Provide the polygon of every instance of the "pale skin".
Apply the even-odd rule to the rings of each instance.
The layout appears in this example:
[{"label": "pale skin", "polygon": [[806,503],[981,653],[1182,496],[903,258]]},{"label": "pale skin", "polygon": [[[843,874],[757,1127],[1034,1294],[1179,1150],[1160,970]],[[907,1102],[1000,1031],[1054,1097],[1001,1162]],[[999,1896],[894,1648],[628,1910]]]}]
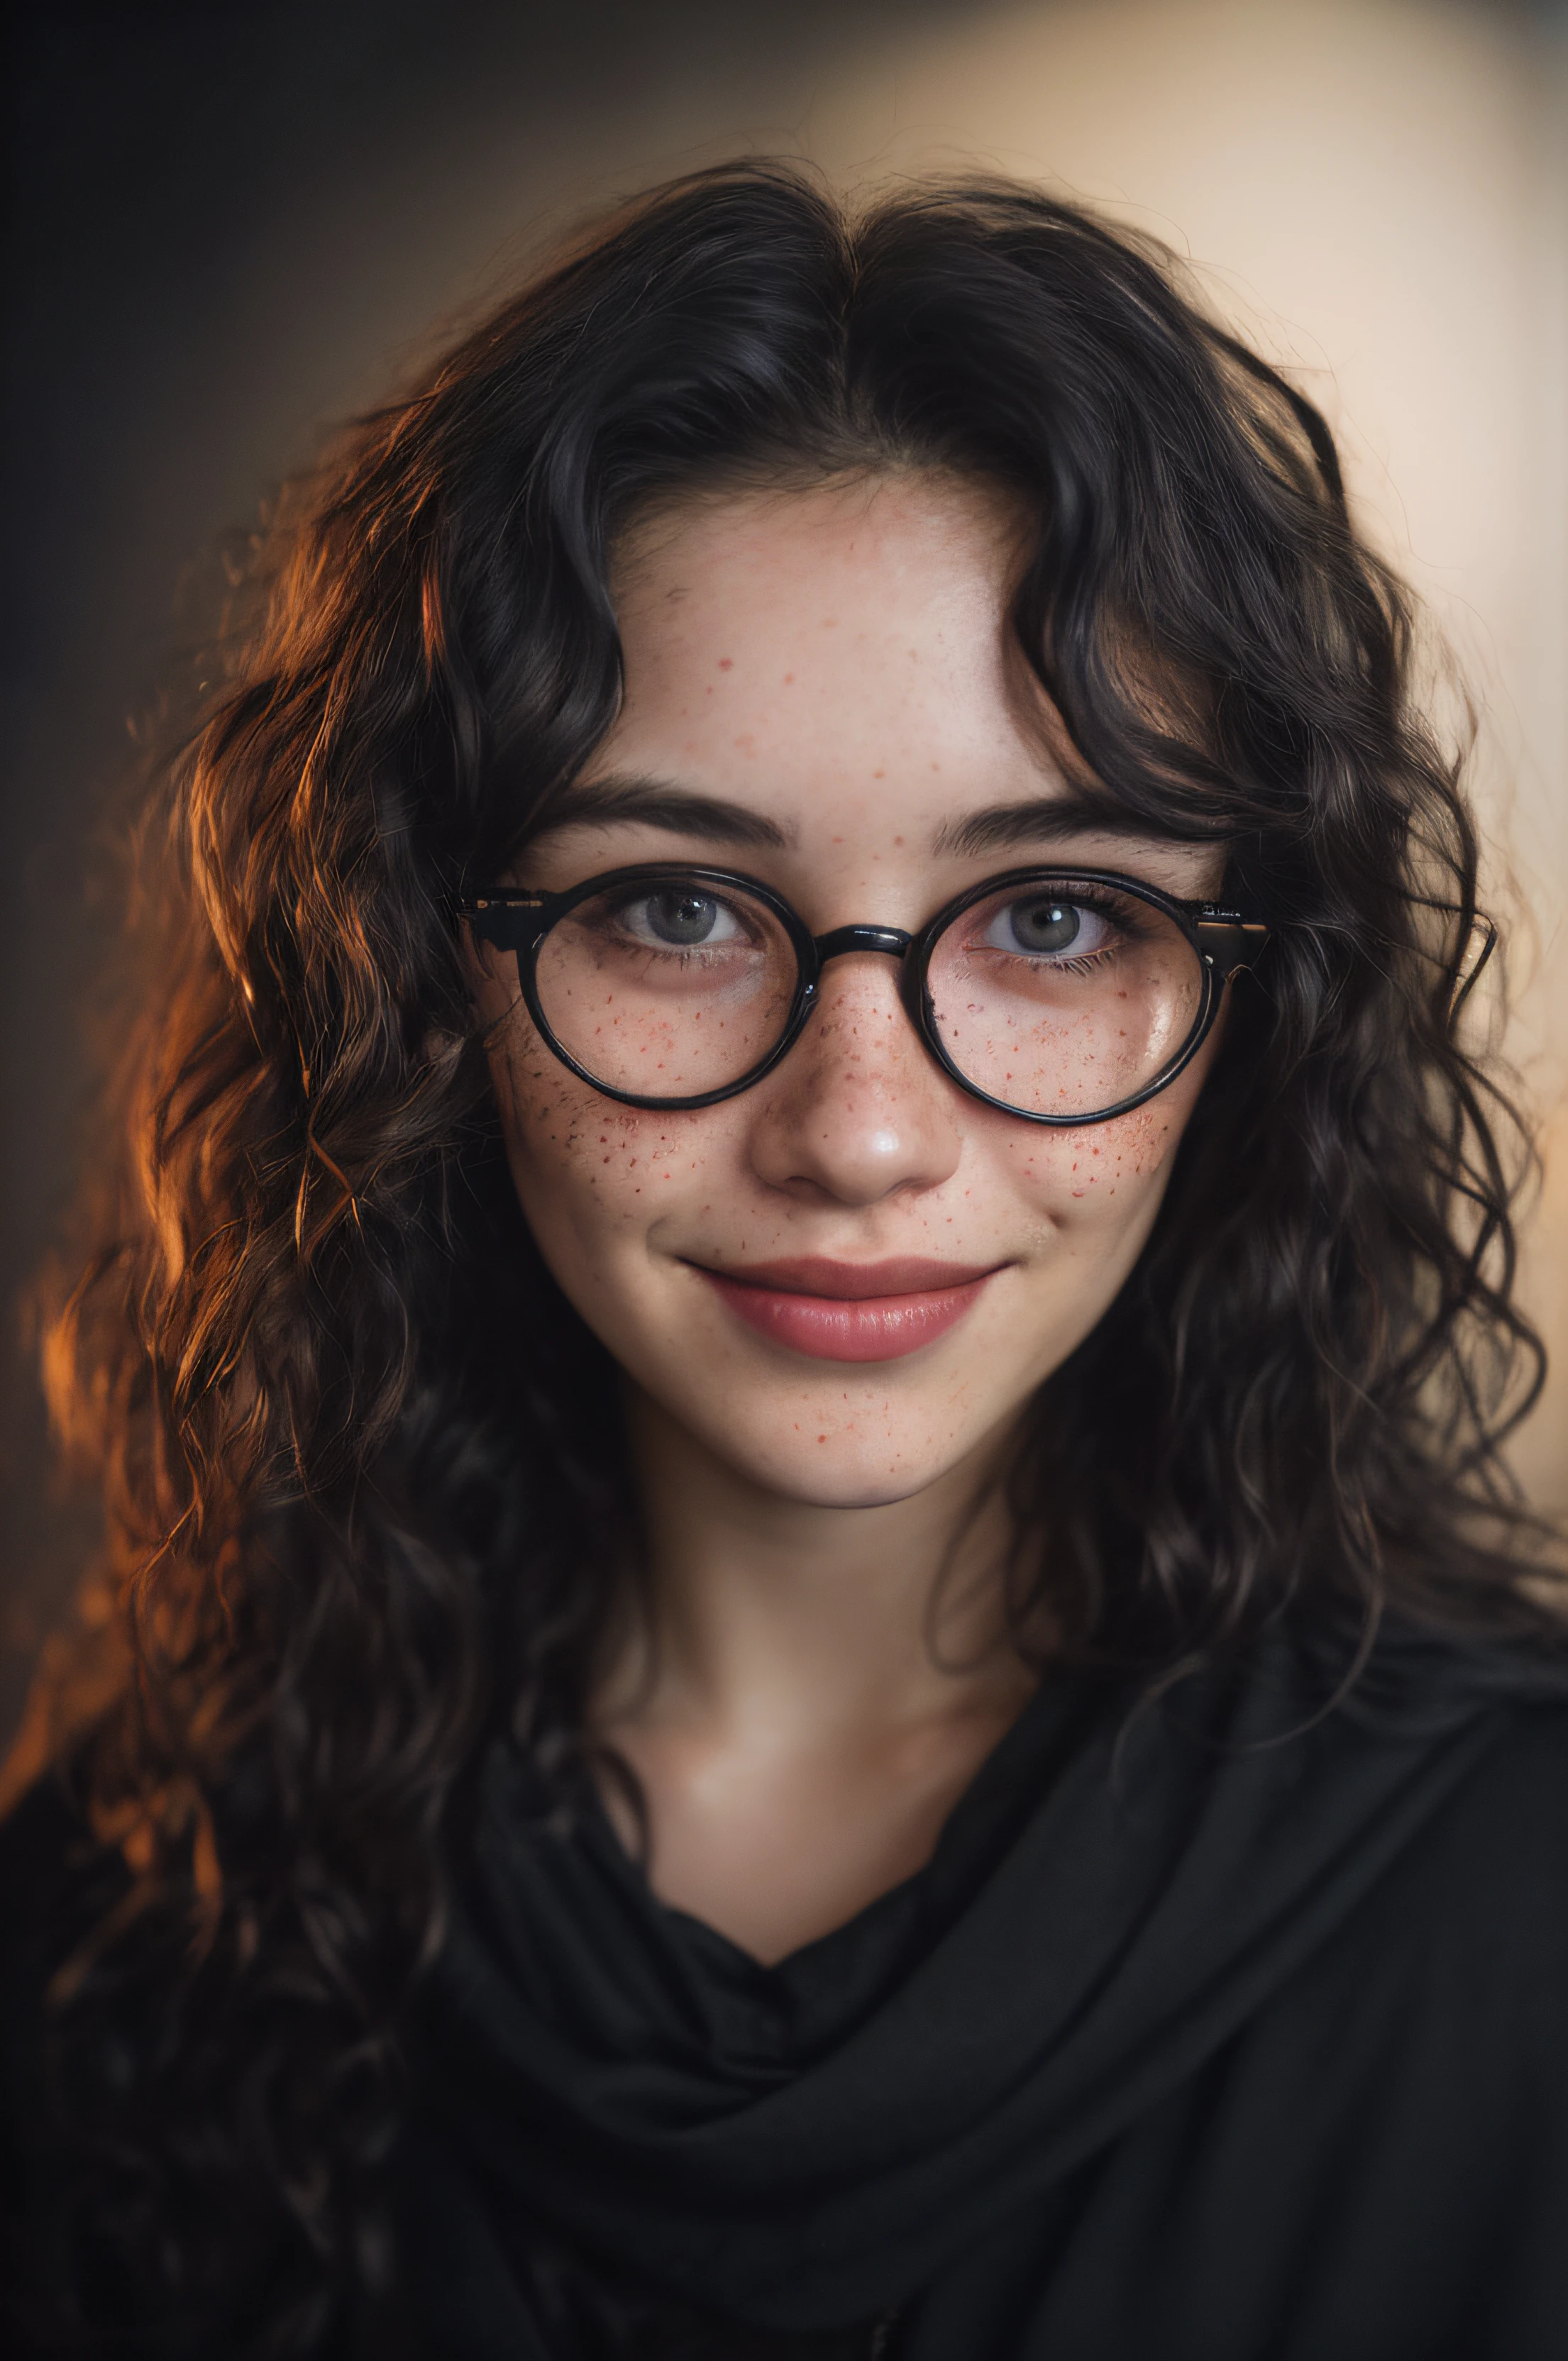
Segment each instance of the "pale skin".
[{"label": "pale skin", "polygon": [[[1006,1533],[995,1477],[1030,1398],[1109,1308],[1146,1240],[1218,1036],[1159,1097],[1113,1122],[1051,1131],[977,1103],[939,1070],[905,1016],[892,959],[858,952],[827,967],[819,1007],[782,1066],[737,1099],[685,1113],[618,1105],[558,1063],[517,1003],[515,963],[480,945],[468,954],[519,1199],[560,1285],[622,1367],[650,1561],[606,1653],[592,1719],[642,1784],[653,1891],[769,1963],[828,1932],[923,1866],[952,1806],[1037,1684],[1007,1632],[1001,1595]],[[1131,835],[1085,818],[1050,753],[1050,717],[1005,621],[1022,527],[1002,495],[975,484],[907,472],[802,489],[708,495],[652,517],[629,539],[613,582],[626,662],[622,711],[583,774],[584,815],[532,843],[517,874],[530,887],[560,888],[623,863],[683,859],[746,872],[784,894],[815,933],[864,920],[912,930],[970,884],[1027,861],[1115,869],[1190,900],[1218,892],[1223,862],[1212,849]],[[962,1320],[903,1358],[846,1364],[792,1349],[736,1319],[702,1273],[806,1255],[852,1266],[911,1255],[992,1271]]]}]

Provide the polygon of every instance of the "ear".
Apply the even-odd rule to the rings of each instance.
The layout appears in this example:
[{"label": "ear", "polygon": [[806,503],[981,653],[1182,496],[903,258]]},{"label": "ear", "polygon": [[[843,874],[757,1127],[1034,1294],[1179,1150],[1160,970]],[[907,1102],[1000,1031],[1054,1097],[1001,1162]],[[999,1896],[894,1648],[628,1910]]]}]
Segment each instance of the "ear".
[{"label": "ear", "polygon": [[[458,966],[463,969],[463,980],[472,1001],[478,1001],[503,983],[503,972],[510,961],[510,955],[483,935],[476,935],[470,918],[458,918]],[[512,970],[512,985],[517,982],[517,972]]]},{"label": "ear", "polygon": [[467,918],[459,918],[458,960],[468,994],[482,1027],[488,1029],[505,1020],[520,999],[515,955],[476,935]]},{"label": "ear", "polygon": [[426,1068],[444,1080],[457,1065],[468,1046],[470,1036],[452,1031],[444,1027],[433,1025],[426,1027],[421,1042],[421,1056]]}]

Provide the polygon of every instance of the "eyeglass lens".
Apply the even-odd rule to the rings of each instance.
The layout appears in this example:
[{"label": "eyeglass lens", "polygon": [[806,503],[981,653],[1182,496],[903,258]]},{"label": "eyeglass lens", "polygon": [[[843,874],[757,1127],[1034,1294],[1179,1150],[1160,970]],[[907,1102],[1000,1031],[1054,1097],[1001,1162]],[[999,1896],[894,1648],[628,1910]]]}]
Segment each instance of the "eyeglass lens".
[{"label": "eyeglass lens", "polygon": [[[1081,1120],[1136,1094],[1186,1043],[1203,1005],[1202,965],[1180,927],[1157,906],[1111,887],[1047,879],[999,892],[959,913],[935,944],[927,973],[933,1027],[953,1068],[984,1094],[1021,1112]],[[573,907],[548,933],[539,950],[535,983],[541,1011],[557,1041],[581,1070],[611,1090],[652,1100],[698,1097],[737,1082],[762,1063],[785,1033],[800,981],[795,946],[776,913],[741,890],[674,878],[609,888]]]},{"label": "eyeglass lens", "polygon": [[611,1089],[648,1099],[698,1097],[740,1080],[765,1060],[786,1028],[799,978],[795,947],[775,913],[738,889],[723,893],[677,879],[609,889],[576,906],[552,928],[541,947],[534,977],[540,1007],[556,1040],[583,1071]]},{"label": "eyeglass lens", "polygon": [[1204,974],[1199,956],[1177,923],[1157,906],[1112,888],[1063,882],[1001,892],[963,911],[937,941],[927,975],[934,1027],[952,1065],[987,1096],[1026,1113],[1080,1118],[1121,1104],[1151,1082],[1184,1045],[1202,1008]]}]

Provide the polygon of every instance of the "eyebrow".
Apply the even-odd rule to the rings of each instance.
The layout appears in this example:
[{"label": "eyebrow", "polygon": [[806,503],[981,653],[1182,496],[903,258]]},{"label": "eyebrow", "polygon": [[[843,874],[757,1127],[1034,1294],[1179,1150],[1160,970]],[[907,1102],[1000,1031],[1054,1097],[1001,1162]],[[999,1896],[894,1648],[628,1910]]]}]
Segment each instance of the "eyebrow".
[{"label": "eyebrow", "polygon": [[570,787],[536,832],[541,837],[572,826],[635,821],[675,834],[736,847],[788,849],[794,834],[757,811],[725,799],[698,793],[652,776],[613,774]]},{"label": "eyebrow", "polygon": [[[670,833],[737,848],[786,850],[795,844],[795,831],[749,807],[648,774],[613,774],[571,786],[542,822],[534,840],[571,827],[640,822]],[[978,856],[1091,833],[1157,842],[1187,843],[1098,795],[1069,787],[1050,796],[986,807],[943,825],[933,842],[936,853]]]},{"label": "eyebrow", "polygon": [[1089,833],[1136,839],[1150,843],[1187,843],[1190,840],[1169,833],[1099,796],[1069,788],[1065,793],[987,807],[945,824],[938,832],[933,848],[941,854],[981,855]]}]

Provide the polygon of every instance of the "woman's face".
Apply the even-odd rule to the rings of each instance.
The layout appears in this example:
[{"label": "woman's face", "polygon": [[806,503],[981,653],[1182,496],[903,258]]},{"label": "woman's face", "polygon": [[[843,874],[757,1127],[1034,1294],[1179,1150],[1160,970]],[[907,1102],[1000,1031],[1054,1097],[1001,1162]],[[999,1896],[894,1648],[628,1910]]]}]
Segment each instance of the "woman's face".
[{"label": "woman's face", "polygon": [[[616,1104],[571,1074],[543,1044],[517,997],[515,961],[481,947],[471,961],[515,1182],[534,1237],[564,1290],[638,1388],[709,1453],[766,1493],[824,1505],[870,1505],[912,1495],[999,1444],[1031,1394],[1101,1320],[1147,1238],[1214,1042],[1155,1100],[1113,1121],[1054,1131],[975,1102],[940,1071],[905,1016],[894,960],[868,952],[831,960],[806,1032],[764,1081],[729,1102],[685,1113]],[[758,876],[790,901],[816,935],[858,920],[913,930],[971,884],[1026,862],[1115,868],[1189,899],[1218,891],[1220,856],[1080,818],[1061,832],[1069,788],[1047,751],[1049,715],[1005,621],[1022,541],[1018,518],[996,492],[939,477],[904,474],[804,490],[715,496],[660,514],[630,539],[614,586],[625,651],[625,704],[582,778],[583,809],[530,846],[518,874],[527,886],[556,890],[622,863],[688,860]]]}]

